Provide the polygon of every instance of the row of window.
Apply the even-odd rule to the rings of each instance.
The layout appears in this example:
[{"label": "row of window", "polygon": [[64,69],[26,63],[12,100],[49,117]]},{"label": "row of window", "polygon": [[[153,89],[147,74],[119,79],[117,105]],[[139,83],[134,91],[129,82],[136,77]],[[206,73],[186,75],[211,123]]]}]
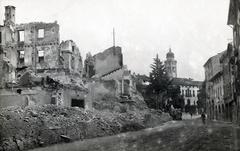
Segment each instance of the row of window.
[{"label": "row of window", "polygon": [[215,91],[214,89],[214,96],[217,97],[223,96],[223,93],[222,86],[218,87]]},{"label": "row of window", "polygon": [[[19,42],[23,42],[24,40],[25,34],[24,30],[19,30],[18,33],[18,40]],[[38,36],[36,37],[40,38],[44,38],[44,29],[38,29],[38,34],[37,32]]]},{"label": "row of window", "polygon": [[171,69],[171,67],[167,67],[167,70],[170,71],[174,71],[175,72],[176,71],[176,67],[172,67]]},{"label": "row of window", "polygon": [[[19,52],[19,62],[20,64],[24,64],[25,52],[26,51],[22,50],[20,51]],[[38,62],[40,63],[44,61],[44,51],[43,50],[39,50],[38,53]]]},{"label": "row of window", "polygon": [[[187,101],[187,105],[191,105],[191,102],[189,98]],[[195,100],[193,100],[193,105],[197,105],[197,101]]]},{"label": "row of window", "polygon": [[195,90],[194,90],[186,89],[188,90],[183,91],[185,90],[182,90],[182,95],[186,97],[193,97],[197,96],[197,92],[196,94]]},{"label": "row of window", "polygon": [[[18,33],[18,40],[19,42],[23,42],[24,41],[24,37],[25,35],[24,30],[19,30]],[[38,32],[38,38],[44,38],[44,29],[39,29]],[[2,43],[2,32],[0,32],[0,43]]]}]

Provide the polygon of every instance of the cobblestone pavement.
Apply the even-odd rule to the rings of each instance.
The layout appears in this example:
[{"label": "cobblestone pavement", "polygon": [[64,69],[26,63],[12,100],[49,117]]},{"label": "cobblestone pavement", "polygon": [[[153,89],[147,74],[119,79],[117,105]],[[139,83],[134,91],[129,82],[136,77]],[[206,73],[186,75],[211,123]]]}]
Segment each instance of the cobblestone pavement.
[{"label": "cobblestone pavement", "polygon": [[34,151],[44,150],[55,151],[67,151],[71,150],[76,151],[91,151],[95,150],[100,151],[161,151],[233,151],[240,150],[240,128],[227,123],[219,122],[209,122],[205,125],[202,124],[200,119],[192,119],[194,120],[173,121],[157,127],[134,132],[125,133],[113,136],[105,137],[82,141],[79,141],[67,144],[60,144],[46,148],[41,148]]}]

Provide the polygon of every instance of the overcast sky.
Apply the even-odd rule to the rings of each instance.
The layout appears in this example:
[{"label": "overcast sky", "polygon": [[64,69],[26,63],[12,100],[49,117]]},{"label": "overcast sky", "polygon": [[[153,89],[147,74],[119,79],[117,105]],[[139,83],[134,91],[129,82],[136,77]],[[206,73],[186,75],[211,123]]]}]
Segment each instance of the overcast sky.
[{"label": "overcast sky", "polygon": [[226,25],[229,5],[229,0],[0,0],[0,23],[3,24],[4,6],[8,5],[12,5],[16,7],[16,23],[24,23],[36,21],[51,22],[57,20],[60,25],[60,36],[61,40],[71,39],[75,41],[80,49],[83,59],[88,51],[94,54],[112,46],[112,30],[115,26],[116,36],[116,45],[121,46],[124,57],[124,62],[132,72],[143,74],[148,74],[150,70],[149,66],[152,62],[152,58],[158,53],[161,59],[164,60],[170,46],[178,62],[178,77],[189,77],[198,80],[204,80],[204,72],[203,65],[209,57],[219,52],[224,51],[227,47],[227,43],[231,41],[232,37],[232,29]]}]

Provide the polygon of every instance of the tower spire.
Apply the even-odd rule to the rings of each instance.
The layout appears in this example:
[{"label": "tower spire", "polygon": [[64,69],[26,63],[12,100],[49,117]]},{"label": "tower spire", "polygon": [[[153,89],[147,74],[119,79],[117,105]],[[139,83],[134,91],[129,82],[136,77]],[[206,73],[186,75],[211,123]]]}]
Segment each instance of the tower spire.
[{"label": "tower spire", "polygon": [[115,29],[113,27],[113,45],[115,48]]}]

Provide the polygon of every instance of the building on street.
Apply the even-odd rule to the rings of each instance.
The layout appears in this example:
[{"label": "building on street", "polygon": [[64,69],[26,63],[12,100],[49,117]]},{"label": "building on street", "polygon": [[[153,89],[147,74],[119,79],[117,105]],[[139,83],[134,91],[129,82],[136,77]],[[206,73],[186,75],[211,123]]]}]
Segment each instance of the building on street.
[{"label": "building on street", "polygon": [[226,51],[224,51],[208,59],[208,61],[204,64],[205,74],[206,88],[206,92],[207,96],[206,101],[207,107],[206,105],[208,117],[210,117],[210,119],[218,119],[222,118],[222,115],[224,111],[225,107],[223,97],[224,99],[223,76],[223,70],[222,65],[220,61],[220,59],[222,56]]}]

